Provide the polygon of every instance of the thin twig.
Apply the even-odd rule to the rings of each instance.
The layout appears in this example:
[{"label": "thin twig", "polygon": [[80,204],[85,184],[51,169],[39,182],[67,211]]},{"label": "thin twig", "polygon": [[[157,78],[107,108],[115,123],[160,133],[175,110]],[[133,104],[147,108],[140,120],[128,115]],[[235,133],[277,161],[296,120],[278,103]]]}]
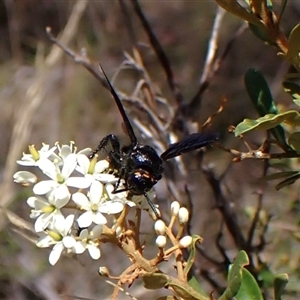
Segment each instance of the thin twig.
[{"label": "thin twig", "polygon": [[253,149],[248,152],[242,152],[238,150],[234,149],[229,149],[224,147],[218,143],[215,143],[214,146],[226,152],[233,154],[235,157],[234,161],[238,162],[243,160],[246,159],[262,159],[260,160],[267,159],[273,159],[294,158],[299,158],[300,154],[294,151],[278,153],[266,153],[259,149],[253,150]]},{"label": "thin twig", "polygon": [[211,35],[208,45],[208,51],[207,53],[203,71],[200,80],[200,85],[207,81],[208,78],[210,78],[214,68],[214,64],[218,47],[218,43],[220,32],[222,21],[223,18],[225,14],[225,10],[218,6],[216,15],[215,17]]},{"label": "thin twig", "polygon": [[[69,19],[64,29],[61,33],[59,39],[62,44],[67,45],[70,43],[75,34],[77,34],[80,20],[88,4],[88,1],[84,1],[78,0],[74,5]],[[52,47],[51,51],[45,60],[46,64],[46,65],[50,65],[50,66],[56,63],[62,57],[63,53],[61,50],[56,47]]]},{"label": "thin twig", "polygon": [[205,176],[211,187],[214,194],[216,203],[216,207],[220,212],[229,231],[238,249],[245,249],[246,243],[244,236],[243,236],[238,223],[238,219],[236,214],[233,210],[228,201],[223,194],[220,181],[215,177],[214,173],[210,169],[202,167],[202,170]]},{"label": "thin twig", "polygon": [[263,195],[264,194],[260,193],[258,195],[258,203],[255,214],[250,227],[247,237],[247,249],[251,249],[252,242],[254,237],[255,230],[256,230],[260,215],[260,214],[262,207],[262,203]]},{"label": "thin twig", "polygon": [[50,27],[47,27],[46,30],[48,36],[50,40],[66,53],[68,55],[73,58],[74,61],[79,64],[84,66],[94,77],[100,81],[103,86],[107,87],[107,84],[105,80],[100,74],[98,71],[99,68],[95,68],[90,61],[87,56],[83,53],[79,55],[73,51],[68,47],[62,43],[56,38],[53,35]]},{"label": "thin twig", "polygon": [[125,294],[126,295],[132,299],[133,300],[139,300],[133,296],[129,293],[127,292],[121,287],[114,283],[110,281],[106,280],[107,283],[115,287],[116,290],[116,288],[124,292]]},{"label": "thin twig", "polygon": [[201,101],[198,100],[201,99],[201,98],[204,92],[206,91],[210,84],[211,80],[215,75],[220,68],[222,63],[223,62],[230,51],[234,43],[240,35],[244,32],[247,27],[248,26],[243,23],[234,34],[231,39],[227,43],[223,52],[219,57],[215,59],[213,64],[209,65],[210,69],[210,72],[206,72],[207,74],[206,78],[202,76],[200,81],[201,83],[196,94],[194,96],[186,109],[187,113],[192,112],[198,109],[199,105],[201,105]]}]

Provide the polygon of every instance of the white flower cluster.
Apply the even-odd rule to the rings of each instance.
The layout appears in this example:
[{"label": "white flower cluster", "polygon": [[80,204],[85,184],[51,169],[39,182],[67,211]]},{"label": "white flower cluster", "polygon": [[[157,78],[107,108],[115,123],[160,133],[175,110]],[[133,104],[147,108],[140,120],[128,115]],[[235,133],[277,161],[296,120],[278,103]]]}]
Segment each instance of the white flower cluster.
[{"label": "white flower cluster", "polygon": [[57,144],[52,148],[44,144],[40,150],[36,150],[34,146],[29,146],[29,154],[24,154],[21,160],[16,163],[28,167],[35,167],[49,178],[39,181],[36,175],[27,171],[20,171],[14,174],[14,181],[27,186],[33,186],[33,196],[28,198],[27,202],[31,209],[30,218],[35,219],[34,230],[41,235],[36,245],[43,248],[54,245],[49,257],[50,264],[54,265],[58,260],[63,252],[72,252],[78,254],[82,253],[87,249],[92,259],[98,259],[101,255],[99,247],[99,238],[107,221],[106,215],[119,213],[123,210],[125,205],[135,206],[136,202],[127,200],[127,192],[113,193],[115,184],[120,180],[112,174],[108,173],[109,163],[105,160],[97,161],[96,157],[89,161],[87,155],[92,149],[85,149],[79,152],[72,142],[70,145],[61,145]]},{"label": "white flower cluster", "polygon": [[[156,241],[156,245],[160,248],[165,248],[167,241],[167,236],[173,244],[173,249],[182,248],[186,248],[190,246],[192,242],[192,237],[187,235],[187,236],[182,237],[183,231],[185,226],[189,219],[189,214],[188,210],[184,207],[180,207],[180,205],[177,201],[173,201],[171,205],[171,213],[172,217],[168,226],[161,220],[157,220],[154,225],[154,229],[157,235]],[[176,238],[173,234],[172,229],[176,220],[178,220],[179,224],[179,229],[177,233]]]}]

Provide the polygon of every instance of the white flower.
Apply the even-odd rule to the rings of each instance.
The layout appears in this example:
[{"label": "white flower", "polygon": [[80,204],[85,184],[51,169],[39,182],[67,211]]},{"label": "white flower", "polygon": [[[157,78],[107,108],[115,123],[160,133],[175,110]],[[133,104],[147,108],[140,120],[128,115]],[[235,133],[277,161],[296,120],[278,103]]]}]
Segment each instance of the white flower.
[{"label": "white flower", "polygon": [[75,147],[75,143],[71,141],[70,144],[71,145],[64,145],[60,146],[58,142],[56,145],[58,149],[58,153],[60,157],[64,160],[71,154],[75,154],[77,150],[77,147]]},{"label": "white flower", "polygon": [[72,195],[72,199],[81,209],[86,211],[79,217],[77,221],[80,227],[86,227],[90,226],[93,222],[99,225],[108,223],[107,221],[100,211],[101,206],[106,199],[103,196],[103,186],[100,182],[96,181],[91,184],[89,194],[89,199],[82,193],[78,192]]},{"label": "white flower", "polygon": [[24,166],[39,166],[40,162],[46,159],[54,160],[56,158],[57,160],[58,156],[53,152],[56,150],[56,146],[49,149],[49,145],[43,144],[42,148],[40,150],[36,150],[34,146],[34,145],[29,146],[29,150],[30,154],[27,154],[23,153],[23,157],[19,161],[18,159],[17,163]]},{"label": "white flower", "polygon": [[57,141],[56,146],[58,150],[58,154],[61,159],[64,160],[71,154],[75,154],[77,150],[77,147],[75,147],[75,143],[71,141],[70,144],[71,145],[62,145],[61,147]]},{"label": "white flower", "polygon": [[39,247],[44,248],[54,244],[54,246],[49,256],[49,261],[51,265],[55,265],[58,260],[65,249],[68,253],[72,252],[76,253],[76,241],[74,237],[70,233],[74,220],[74,215],[70,215],[66,218],[62,217],[64,216],[57,217],[50,227],[41,237],[38,241],[36,245]]},{"label": "white flower", "polygon": [[86,229],[83,229],[80,233],[79,237],[80,241],[77,241],[76,249],[78,252],[76,253],[82,253],[87,249],[91,257],[96,260],[100,258],[101,254],[99,247],[98,249],[99,243],[98,239],[102,233],[103,229],[103,225],[96,225],[90,232]]},{"label": "white flower", "polygon": [[91,149],[90,148],[86,148],[82,150],[77,153],[77,147],[76,147],[74,142],[72,141],[71,140],[70,145],[64,145],[60,146],[59,143],[56,143],[56,146],[58,150],[58,155],[64,160],[71,154],[78,154],[76,155],[83,154],[88,155],[91,151]]},{"label": "white flower", "polygon": [[[127,201],[127,193],[126,191],[120,192],[115,192],[115,186],[113,184],[109,183],[108,183],[104,186],[106,187],[106,191],[110,200],[118,200],[123,202]],[[122,190],[122,187],[118,187],[118,189]]]},{"label": "white flower", "polygon": [[102,213],[111,214],[115,214],[120,212],[124,209],[124,205],[127,204],[131,207],[136,205],[131,201],[127,200],[127,192],[113,193],[114,189],[114,186],[109,183],[105,185],[106,196],[107,195],[109,200],[103,203],[102,204],[100,210]]},{"label": "white flower", "polygon": [[46,175],[53,180],[45,180],[38,183],[34,186],[33,191],[36,195],[42,195],[52,191],[54,192],[54,199],[64,199],[71,196],[68,187],[68,186],[72,187],[81,188],[86,188],[90,186],[90,181],[85,178],[81,177],[69,177],[75,169],[77,163],[76,154],[72,153],[65,158],[63,163],[62,170],[60,170],[59,166],[53,162],[49,160],[44,160],[39,166]]},{"label": "white flower", "polygon": [[75,203],[83,210],[86,210],[78,219],[77,221],[80,227],[86,227],[90,226],[93,222],[99,225],[108,223],[106,219],[102,213],[107,213],[108,211],[113,214],[118,213],[123,210],[124,206],[121,202],[117,202],[109,201],[103,193],[103,185],[98,181],[94,181],[91,185],[89,194],[88,195],[89,199],[83,194],[79,192],[74,194],[72,198]]},{"label": "white flower", "polygon": [[47,193],[47,199],[42,197],[38,196],[29,197],[27,201],[28,205],[33,208],[31,211],[30,218],[37,218],[36,222],[34,227],[36,232],[40,232],[42,231],[54,222],[57,217],[62,215],[60,209],[68,203],[69,197],[62,199],[55,199],[53,193]]},{"label": "white flower", "polygon": [[33,174],[33,173],[26,171],[18,171],[20,172],[16,172],[13,176],[14,180],[14,182],[19,183],[25,186],[29,186],[35,183],[36,183],[37,179],[36,175]]},{"label": "white flower", "polygon": [[91,160],[89,160],[87,156],[82,154],[78,154],[77,157],[78,166],[76,168],[77,171],[82,174],[88,179],[92,181],[97,180],[103,183],[113,183],[118,181],[118,177],[117,179],[113,174],[109,174],[103,172],[109,168],[109,162],[105,160],[101,160],[97,162],[97,158],[96,156]]}]

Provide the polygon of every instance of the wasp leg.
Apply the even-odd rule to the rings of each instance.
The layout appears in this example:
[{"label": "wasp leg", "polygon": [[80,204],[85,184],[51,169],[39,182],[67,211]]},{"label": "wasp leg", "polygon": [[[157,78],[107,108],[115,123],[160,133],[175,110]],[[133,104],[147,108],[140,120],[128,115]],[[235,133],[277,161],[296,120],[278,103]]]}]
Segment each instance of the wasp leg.
[{"label": "wasp leg", "polygon": [[[144,193],[143,194],[143,195],[146,199],[150,207],[154,213],[157,219],[160,219],[161,218],[159,213],[153,202],[152,202],[146,192]],[[126,191],[128,191],[128,189],[126,188],[122,188],[124,189],[117,190],[118,186],[118,183],[115,187],[115,188],[112,193],[115,194]]]},{"label": "wasp leg", "polygon": [[144,195],[150,207],[154,213],[157,219],[160,219],[161,218],[158,211],[155,206],[153,202],[151,201],[146,192],[142,195]]},{"label": "wasp leg", "polygon": [[123,188],[118,190],[118,188],[121,180],[120,178],[115,186],[113,191],[111,192],[114,194],[115,194],[127,191],[130,189],[126,188]]},{"label": "wasp leg", "polygon": [[124,176],[125,169],[122,165],[121,153],[121,149],[119,141],[117,137],[113,134],[109,134],[101,140],[99,144],[95,150],[88,156],[91,160],[97,153],[103,149],[109,144],[111,145],[112,149],[109,153],[109,159],[110,163],[113,168],[119,169],[119,173],[118,175],[119,179],[117,183],[114,188],[114,193],[116,192],[120,192],[120,189],[119,191],[117,190],[120,184],[122,179]]},{"label": "wasp leg", "polygon": [[102,139],[96,149],[92,151],[92,152],[89,156],[90,160],[91,159],[100,151],[104,148],[110,143],[112,147],[112,149],[111,153],[112,157],[116,157],[116,156],[120,157],[120,153],[121,149],[120,148],[120,144],[118,139],[114,134],[110,134],[108,135]]}]

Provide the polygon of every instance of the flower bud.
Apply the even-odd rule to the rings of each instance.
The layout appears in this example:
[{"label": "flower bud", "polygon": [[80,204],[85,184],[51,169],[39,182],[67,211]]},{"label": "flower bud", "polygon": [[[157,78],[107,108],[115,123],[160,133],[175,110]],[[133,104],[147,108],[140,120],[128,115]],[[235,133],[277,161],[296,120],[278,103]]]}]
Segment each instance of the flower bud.
[{"label": "flower bud", "polygon": [[26,171],[17,171],[13,176],[14,182],[22,184],[24,186],[29,186],[37,182],[37,177],[33,173]]},{"label": "flower bud", "polygon": [[161,235],[158,235],[160,236],[157,236],[156,241],[155,241],[157,246],[160,248],[166,247],[165,246],[167,241],[165,236]]},{"label": "flower bud", "polygon": [[99,267],[98,272],[100,276],[102,276],[109,277],[110,273],[108,268],[104,266],[100,266],[102,267]]},{"label": "flower bud", "polygon": [[180,248],[186,248],[190,246],[192,242],[192,237],[190,236],[185,236],[179,240],[179,244]]},{"label": "flower bud", "polygon": [[171,204],[171,212],[173,216],[177,216],[178,212],[179,212],[180,206],[179,202],[175,201],[174,200]]},{"label": "flower bud", "polygon": [[189,218],[189,214],[188,210],[184,207],[181,207],[179,210],[178,215],[180,224],[183,224],[187,222]]},{"label": "flower bud", "polygon": [[166,234],[165,233],[166,229],[165,223],[161,220],[157,220],[154,225],[154,228],[157,234],[162,235]]}]

